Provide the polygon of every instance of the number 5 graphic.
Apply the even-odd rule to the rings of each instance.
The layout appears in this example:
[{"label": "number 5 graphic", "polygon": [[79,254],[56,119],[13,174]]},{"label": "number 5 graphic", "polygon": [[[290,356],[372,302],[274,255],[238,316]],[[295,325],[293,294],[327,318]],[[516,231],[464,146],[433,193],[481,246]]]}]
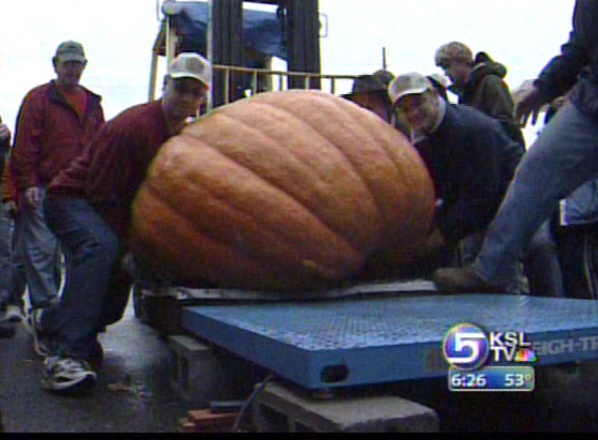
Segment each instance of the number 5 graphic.
[{"label": "number 5 graphic", "polygon": [[457,357],[446,356],[447,361],[453,364],[464,364],[474,362],[479,358],[480,354],[478,340],[486,338],[484,333],[457,333],[454,335],[455,345],[454,349],[456,353],[466,352],[467,349],[471,350],[471,355],[467,357],[461,356]]}]

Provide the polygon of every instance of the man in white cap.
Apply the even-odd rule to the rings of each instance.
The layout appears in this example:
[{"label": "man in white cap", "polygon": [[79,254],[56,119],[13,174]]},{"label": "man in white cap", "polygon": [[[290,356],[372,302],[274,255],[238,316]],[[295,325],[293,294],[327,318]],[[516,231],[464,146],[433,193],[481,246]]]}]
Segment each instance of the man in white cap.
[{"label": "man in white cap", "polygon": [[[434,229],[430,234],[428,242],[422,249],[422,256],[430,255],[448,245],[454,244],[473,233],[485,230],[497,211],[524,151],[522,146],[508,137],[498,121],[468,106],[450,104],[439,96],[438,92],[424,75],[414,72],[398,76],[389,86],[389,95],[398,118],[427,137],[428,142],[417,146],[429,170],[435,185],[439,202]],[[530,259],[526,261],[526,268],[534,271],[534,279],[538,284],[531,287],[534,294],[550,296],[563,296],[562,282],[553,244],[545,235],[546,230],[537,233]],[[535,263],[541,255],[543,261],[550,261],[551,251],[554,257],[553,263],[557,264],[556,272],[552,267],[540,267],[544,272],[538,275]]]},{"label": "man in white cap", "polygon": [[97,338],[99,332],[122,318],[131,286],[130,276],[121,268],[121,258],[126,253],[132,202],[152,160],[165,141],[181,132],[189,117],[196,116],[201,105],[205,102],[212,78],[212,70],[209,62],[197,54],[183,53],[173,60],[169,68],[162,99],[129,108],[108,122],[80,156],[73,161],[70,167],[53,179],[49,186],[44,211],[49,225],[59,239],[65,251],[68,268],[66,286],[59,303],[34,316],[33,325],[37,336],[49,339],[51,353],[46,357],[42,374],[42,388],[55,391],[76,391],[89,388],[96,380],[103,353]]},{"label": "man in white cap", "polygon": [[[22,256],[28,285],[30,304],[33,309],[44,308],[57,301],[60,281],[56,268],[58,254],[57,241],[45,223],[42,208],[47,186],[52,179],[78,156],[105,122],[100,96],[79,84],[87,63],[83,45],[74,41],[65,41],[59,45],[52,60],[57,78],[30,90],[23,100],[19,113],[13,149],[10,159],[7,177],[16,191],[15,198],[17,209],[15,224],[18,252]],[[36,346],[38,353],[43,355],[43,350]]]}]

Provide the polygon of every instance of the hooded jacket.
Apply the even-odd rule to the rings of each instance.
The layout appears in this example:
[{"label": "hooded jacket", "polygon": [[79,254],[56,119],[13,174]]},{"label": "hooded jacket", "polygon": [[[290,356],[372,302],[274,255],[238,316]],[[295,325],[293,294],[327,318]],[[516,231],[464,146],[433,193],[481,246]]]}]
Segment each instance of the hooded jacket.
[{"label": "hooded jacket", "polygon": [[460,90],[451,85],[451,91],[459,96],[459,104],[468,105],[498,120],[509,137],[525,147],[525,142],[523,134],[515,120],[514,115],[515,105],[509,89],[504,79],[508,71],[503,64],[493,61],[491,57],[484,52],[480,52],[476,55],[473,69]]}]

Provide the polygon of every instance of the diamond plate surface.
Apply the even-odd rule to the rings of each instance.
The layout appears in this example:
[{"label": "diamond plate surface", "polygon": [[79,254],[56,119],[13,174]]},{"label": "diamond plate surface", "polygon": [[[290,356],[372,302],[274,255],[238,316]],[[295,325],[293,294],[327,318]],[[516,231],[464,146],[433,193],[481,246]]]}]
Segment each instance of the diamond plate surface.
[{"label": "diamond plate surface", "polygon": [[[289,368],[319,368],[323,365],[352,365],[351,380],[354,384],[376,382],[376,366],[367,359],[375,353],[380,362],[391,362],[393,368],[380,367],[379,381],[423,377],[440,373],[425,372],[423,354],[431,349],[440,349],[442,339],[449,328],[458,323],[471,322],[480,325],[488,331],[523,331],[539,340],[548,338],[567,337],[574,333],[581,335],[598,335],[598,302],[566,299],[537,298],[525,296],[493,295],[474,295],[400,297],[320,302],[222,306],[199,306],[186,308],[183,320],[186,329],[267,367],[287,368],[271,357],[285,356],[294,359]],[[302,375],[299,371],[275,371],[288,377]],[[305,384],[310,387],[323,386],[322,382]],[[355,371],[355,364],[365,371]]]}]

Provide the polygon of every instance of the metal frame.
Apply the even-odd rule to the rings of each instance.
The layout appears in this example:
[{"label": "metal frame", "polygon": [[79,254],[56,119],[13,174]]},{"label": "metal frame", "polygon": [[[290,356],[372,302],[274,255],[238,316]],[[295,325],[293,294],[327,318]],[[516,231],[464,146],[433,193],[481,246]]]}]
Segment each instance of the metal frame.
[{"label": "metal frame", "polygon": [[341,387],[446,376],[449,368],[442,356],[442,342],[447,331],[454,325],[465,322],[477,324],[489,331],[523,331],[532,343],[545,348],[538,352],[538,365],[598,359],[598,302],[594,301],[507,295],[458,295],[448,296],[428,295],[415,297],[404,294],[396,297],[268,304],[183,307],[182,319],[184,330],[270,370],[275,374],[310,389]]},{"label": "metal frame", "polygon": [[[213,62],[215,54],[214,43],[214,0],[207,0],[208,6],[208,28],[206,37],[208,42],[207,57],[212,62],[215,73],[223,71],[223,89],[224,98],[220,104],[228,104],[230,100],[231,83],[235,74],[251,73],[256,80],[259,75],[278,76],[278,90],[284,90],[290,88],[311,88],[322,89],[321,80],[330,80],[330,93],[336,93],[336,85],[338,80],[354,80],[357,75],[324,75],[320,73],[320,65],[319,36],[313,26],[317,27],[310,18],[318,8],[318,0],[293,0],[288,2],[289,11],[297,22],[290,30],[290,44],[294,57],[289,64],[289,71],[275,71],[263,69],[251,69],[232,65]],[[157,78],[159,58],[159,49],[165,42],[167,63],[176,55],[178,39],[175,30],[171,24],[171,16],[164,13],[163,24],[153,47],[150,74],[150,81],[149,100],[156,99]],[[208,100],[208,111],[214,108],[215,104],[214,93],[214,78]],[[283,0],[252,0],[251,3],[259,3],[277,5]],[[174,5],[177,0],[166,0]],[[254,87],[253,94],[259,92]],[[241,0],[241,7],[245,1]]]}]

